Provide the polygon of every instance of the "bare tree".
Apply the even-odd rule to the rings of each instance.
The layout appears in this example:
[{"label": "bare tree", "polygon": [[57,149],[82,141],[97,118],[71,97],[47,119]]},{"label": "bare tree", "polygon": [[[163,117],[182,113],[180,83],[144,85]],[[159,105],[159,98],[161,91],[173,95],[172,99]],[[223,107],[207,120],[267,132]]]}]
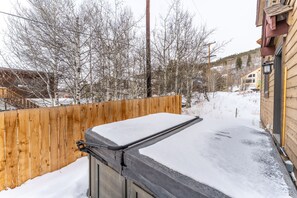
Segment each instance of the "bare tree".
[{"label": "bare tree", "polygon": [[[161,26],[155,30],[153,44],[154,42],[155,72],[157,84],[155,82],[155,89],[158,94],[167,94],[171,92],[174,92],[178,94],[184,94],[186,97],[186,105],[190,108],[193,89],[193,84],[195,80],[200,79],[206,82],[205,72],[208,68],[203,64],[206,60],[207,50],[205,46],[210,40],[214,30],[210,30],[204,25],[198,26],[194,24],[194,16],[190,14],[187,10],[184,10],[180,0],[174,0],[165,16],[166,17],[161,17]],[[211,54],[215,53],[225,45],[225,43],[219,43],[211,50]]]},{"label": "bare tree", "polygon": [[[62,2],[55,0],[27,0],[29,4],[28,8],[21,5],[16,6],[16,13],[24,18],[10,18],[8,23],[7,45],[13,56],[5,61],[13,68],[15,64],[22,69],[40,71],[40,75],[47,84],[47,91],[53,105],[59,105],[59,91],[69,92],[75,103],[79,103],[87,101],[103,101],[127,98],[137,98],[145,96],[145,47],[144,29],[140,29],[137,25],[141,19],[136,20],[129,8],[124,6],[123,2],[119,0],[108,1],[104,0],[97,0],[82,1],[77,5],[74,0],[66,0]],[[191,106],[191,101],[193,89],[193,81],[204,78],[205,64],[205,58],[207,51],[205,45],[211,38],[213,30],[207,29],[205,25],[198,26],[194,24],[194,16],[184,9],[180,0],[173,0],[165,16],[160,17],[161,24],[157,25],[153,33],[152,65],[153,69],[153,93],[159,95],[166,95],[171,93],[184,94],[187,100],[187,106]],[[39,98],[47,98],[38,93],[38,89],[31,88]],[[212,49],[212,54],[223,46],[218,45]]]}]

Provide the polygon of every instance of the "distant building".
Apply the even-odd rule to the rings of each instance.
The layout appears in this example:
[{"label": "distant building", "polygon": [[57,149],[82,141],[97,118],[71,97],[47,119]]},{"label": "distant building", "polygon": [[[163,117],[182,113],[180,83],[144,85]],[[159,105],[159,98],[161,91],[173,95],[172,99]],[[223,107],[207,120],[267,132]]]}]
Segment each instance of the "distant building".
[{"label": "distant building", "polygon": [[259,68],[251,72],[246,75],[244,75],[241,79],[241,90],[245,91],[246,90],[260,90],[261,86],[261,68]]},{"label": "distant building", "polygon": [[[6,68],[0,67],[0,87],[6,88],[25,98],[49,98],[49,90],[53,92],[53,87],[54,83],[53,81],[53,77],[49,76],[49,74],[42,72],[26,70]],[[50,87],[47,86],[49,85]]]},{"label": "distant building", "polygon": [[6,68],[0,68],[0,107],[1,105],[0,111],[14,109],[40,108],[38,105],[30,99],[43,98],[49,98],[49,93],[53,92],[54,80],[52,75],[47,73],[35,71],[25,70]]},{"label": "distant building", "polygon": [[[214,69],[211,70],[215,71],[213,70],[220,72],[226,80],[226,88],[229,90],[234,90],[234,88],[238,88],[237,92],[238,90],[239,92],[239,87],[241,87],[241,77],[255,70],[261,66],[261,62],[260,49],[258,48],[256,49],[244,52],[238,54],[234,54],[230,56],[220,59],[213,63],[212,64]],[[242,61],[242,65],[240,69],[236,69],[236,61],[239,57]]]}]

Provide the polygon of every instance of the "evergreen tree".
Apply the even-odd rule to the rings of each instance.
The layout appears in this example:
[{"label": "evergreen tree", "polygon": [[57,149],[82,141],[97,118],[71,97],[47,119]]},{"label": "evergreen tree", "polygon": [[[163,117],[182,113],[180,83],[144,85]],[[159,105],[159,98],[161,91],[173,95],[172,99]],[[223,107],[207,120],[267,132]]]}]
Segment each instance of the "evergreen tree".
[{"label": "evergreen tree", "polygon": [[241,57],[237,57],[236,62],[236,69],[238,70],[242,68],[242,61]]},{"label": "evergreen tree", "polygon": [[247,64],[247,67],[250,67],[251,65],[251,55],[249,53],[248,57],[247,62],[246,66]]}]

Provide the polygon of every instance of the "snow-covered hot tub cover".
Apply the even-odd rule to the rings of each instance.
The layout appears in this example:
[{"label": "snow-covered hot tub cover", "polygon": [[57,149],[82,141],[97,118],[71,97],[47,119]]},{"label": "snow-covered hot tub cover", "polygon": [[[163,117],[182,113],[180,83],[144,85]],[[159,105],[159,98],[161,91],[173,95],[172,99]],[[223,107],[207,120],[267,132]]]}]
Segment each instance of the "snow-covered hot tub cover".
[{"label": "snow-covered hot tub cover", "polygon": [[193,116],[164,113],[158,113],[136,118],[123,121],[116,122],[94,127],[92,130],[95,133],[113,142],[118,145],[124,145],[146,137],[158,132],[190,120],[194,118]]},{"label": "snow-covered hot tub cover", "polygon": [[[117,152],[106,149],[92,149],[106,161],[108,165],[128,179],[147,189],[157,197],[236,197],[243,198],[272,197],[276,198],[291,197],[297,197],[296,190],[272,140],[268,133],[239,124],[224,121],[207,119],[181,129],[165,137],[155,139],[124,150],[124,156],[121,150]],[[87,131],[85,141],[103,145],[121,146],[148,136],[194,118],[190,116],[161,113],[95,127]],[[126,166],[121,166],[123,161]]]}]

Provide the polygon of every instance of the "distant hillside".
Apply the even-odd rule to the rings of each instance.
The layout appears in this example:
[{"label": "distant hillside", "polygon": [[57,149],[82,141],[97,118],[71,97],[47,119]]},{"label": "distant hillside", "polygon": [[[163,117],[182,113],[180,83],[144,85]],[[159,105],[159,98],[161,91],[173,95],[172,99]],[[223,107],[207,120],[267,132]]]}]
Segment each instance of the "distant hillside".
[{"label": "distant hillside", "polygon": [[237,54],[234,54],[220,59],[212,63],[215,65],[221,65],[227,61],[234,59],[236,59],[238,57],[248,57],[248,55],[258,55],[256,56],[260,57],[260,48],[256,48],[256,49],[251,50]]},{"label": "distant hillside", "polygon": [[[220,70],[223,70],[229,73],[234,73],[240,76],[244,75],[260,67],[261,65],[261,60],[260,49],[258,48],[256,49],[255,49],[237,54],[234,54],[227,57],[222,58],[212,63],[212,67],[219,68],[223,68]],[[241,64],[239,66],[237,62],[238,60]]]},{"label": "distant hillside", "polygon": [[212,63],[212,68],[213,68],[226,76],[227,76],[227,83],[228,87],[240,86],[241,82],[241,77],[255,70],[260,67],[261,67],[261,60],[260,49],[258,48],[256,49],[255,49],[240,53],[231,55],[227,57],[222,58]]}]

